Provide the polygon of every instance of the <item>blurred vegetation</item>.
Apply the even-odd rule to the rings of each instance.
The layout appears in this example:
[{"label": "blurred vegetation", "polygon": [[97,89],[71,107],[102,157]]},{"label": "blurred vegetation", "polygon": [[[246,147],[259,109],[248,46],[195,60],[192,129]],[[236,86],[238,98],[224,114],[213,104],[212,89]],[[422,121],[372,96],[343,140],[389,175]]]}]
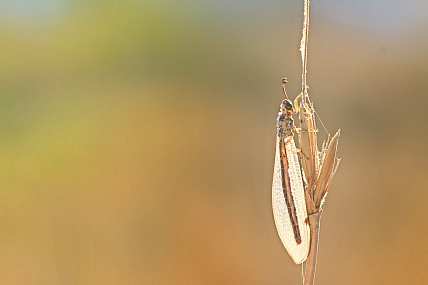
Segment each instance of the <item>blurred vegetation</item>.
[{"label": "blurred vegetation", "polygon": [[[299,48],[302,23],[302,3],[295,1],[248,2],[92,1],[26,1],[0,2],[0,284],[298,284],[301,269],[290,260],[276,233],[269,201],[274,157],[275,121],[281,97],[280,78],[289,77],[288,92],[291,98],[299,92],[301,71]],[[324,207],[316,284],[422,284],[427,278],[426,268],[428,248],[424,238],[428,231],[427,182],[421,178],[427,171],[427,113],[428,39],[423,36],[428,23],[428,5],[422,2],[337,2],[313,1],[311,11],[308,82],[316,110],[330,133],[341,127],[342,132],[338,155],[343,158]],[[320,136],[327,136],[319,122]]]}]

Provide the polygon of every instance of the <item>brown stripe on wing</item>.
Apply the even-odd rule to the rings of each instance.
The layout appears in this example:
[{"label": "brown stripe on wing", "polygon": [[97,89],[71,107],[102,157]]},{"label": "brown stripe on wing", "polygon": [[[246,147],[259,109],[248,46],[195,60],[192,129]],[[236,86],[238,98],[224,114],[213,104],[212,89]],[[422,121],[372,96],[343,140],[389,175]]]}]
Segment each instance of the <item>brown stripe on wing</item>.
[{"label": "brown stripe on wing", "polygon": [[281,175],[283,192],[288,212],[293,230],[296,243],[299,244],[302,242],[300,233],[295,205],[291,190],[291,186],[290,179],[288,171],[288,165],[286,149],[286,143],[284,142],[284,138],[281,138],[278,144],[280,155]]}]

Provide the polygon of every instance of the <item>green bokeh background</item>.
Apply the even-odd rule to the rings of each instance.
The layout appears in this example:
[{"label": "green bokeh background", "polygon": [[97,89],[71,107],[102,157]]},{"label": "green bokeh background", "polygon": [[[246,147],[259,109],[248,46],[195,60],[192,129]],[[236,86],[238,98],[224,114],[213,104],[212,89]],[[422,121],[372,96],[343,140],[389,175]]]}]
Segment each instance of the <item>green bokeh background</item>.
[{"label": "green bokeh background", "polygon": [[[299,93],[301,76],[300,45],[303,4],[299,1],[26,1],[0,1],[0,284],[300,284],[301,267],[294,264],[283,247],[275,230],[270,201],[277,113],[282,97],[280,79],[288,76],[287,91],[292,99]],[[316,284],[426,284],[428,279],[428,182],[427,178],[428,4],[422,1],[312,1],[308,77],[310,94],[319,115],[330,133],[342,129],[338,153],[342,160],[326,201],[322,220]],[[320,139],[327,136],[319,122]]]}]

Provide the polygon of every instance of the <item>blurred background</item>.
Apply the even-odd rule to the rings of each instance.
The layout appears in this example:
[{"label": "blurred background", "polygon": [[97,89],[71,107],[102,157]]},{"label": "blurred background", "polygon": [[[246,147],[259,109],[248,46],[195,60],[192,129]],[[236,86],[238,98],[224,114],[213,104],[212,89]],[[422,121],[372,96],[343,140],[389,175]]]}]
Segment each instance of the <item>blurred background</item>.
[{"label": "blurred background", "polygon": [[[303,6],[302,1],[94,1],[22,0],[0,2],[0,284],[300,284],[302,268],[291,261],[276,232],[271,210],[271,193],[277,113],[282,99],[281,78],[288,77],[287,91],[292,100],[301,90],[300,44]],[[342,160],[323,207],[316,284],[427,284],[428,248],[428,184],[427,180],[428,98],[428,3],[423,1],[312,1],[311,8],[308,72],[311,99],[328,132],[342,130],[338,153]],[[320,142],[328,134],[318,122]]]}]

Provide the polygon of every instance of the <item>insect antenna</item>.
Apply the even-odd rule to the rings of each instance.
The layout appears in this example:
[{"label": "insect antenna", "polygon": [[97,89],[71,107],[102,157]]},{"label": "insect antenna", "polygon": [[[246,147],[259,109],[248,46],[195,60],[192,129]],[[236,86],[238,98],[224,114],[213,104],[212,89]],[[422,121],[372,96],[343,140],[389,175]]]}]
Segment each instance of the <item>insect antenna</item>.
[{"label": "insect antenna", "polygon": [[282,77],[282,87],[285,98],[289,100],[289,99],[286,92],[285,88],[285,84],[289,81],[286,80],[288,79],[284,77],[283,79]]}]

